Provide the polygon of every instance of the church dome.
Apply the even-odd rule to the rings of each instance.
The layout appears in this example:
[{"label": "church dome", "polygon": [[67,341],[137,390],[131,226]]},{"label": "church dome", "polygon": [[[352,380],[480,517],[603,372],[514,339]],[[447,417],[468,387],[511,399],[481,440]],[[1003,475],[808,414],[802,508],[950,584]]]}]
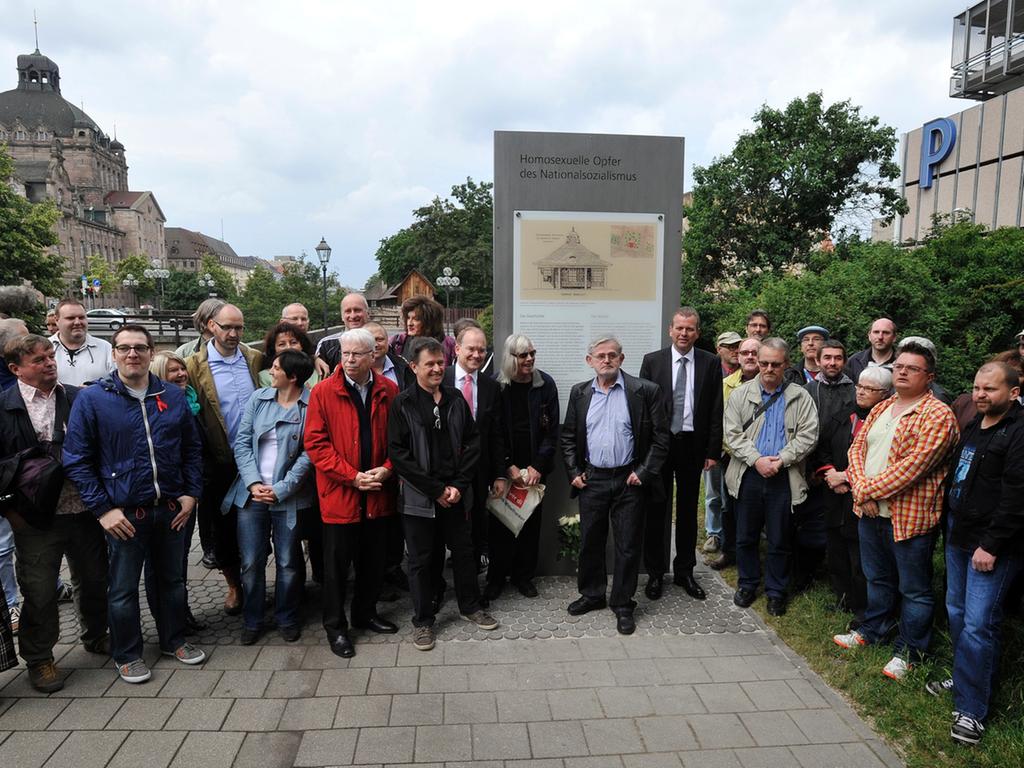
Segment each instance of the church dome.
[{"label": "church dome", "polygon": [[55,63],[36,49],[35,53],[17,56],[18,83],[15,89],[0,93],[0,122],[9,128],[19,120],[29,131],[41,123],[50,128],[56,136],[72,137],[76,129],[88,129],[101,134],[99,126],[83,111],[61,97],[59,68]]}]

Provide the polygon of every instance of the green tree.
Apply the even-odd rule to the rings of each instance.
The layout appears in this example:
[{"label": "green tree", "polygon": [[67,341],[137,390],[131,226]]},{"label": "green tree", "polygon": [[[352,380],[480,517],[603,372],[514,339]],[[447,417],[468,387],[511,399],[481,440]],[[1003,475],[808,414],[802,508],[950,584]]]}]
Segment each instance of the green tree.
[{"label": "green tree", "polygon": [[261,338],[264,331],[279,321],[282,307],[289,302],[286,298],[280,283],[270,270],[262,265],[257,265],[250,275],[243,290],[238,298],[238,304],[244,315],[247,328],[246,338]]},{"label": "green tree", "polygon": [[806,262],[813,246],[830,234],[845,216],[874,214],[887,220],[907,210],[906,203],[892,184],[900,170],[892,159],[896,145],[895,131],[874,117],[864,117],[848,100],[824,107],[822,93],[811,93],[804,99],[795,99],[782,111],[764,105],[754,116],[755,129],[740,136],[732,152],[704,167],[694,167],[693,201],[684,211],[689,226],[682,242],[687,258],[695,261],[694,276],[702,285],[764,272],[775,273]]},{"label": "green tree", "polygon": [[209,274],[213,279],[215,284],[212,290],[219,297],[229,301],[234,301],[238,294],[235,282],[230,273],[222,266],[214,255],[207,254],[202,257],[200,269],[196,277],[197,282],[199,276]]},{"label": "green tree", "polygon": [[26,280],[44,294],[53,296],[62,295],[65,289],[63,275],[65,263],[61,255],[47,251],[58,243],[55,225],[61,215],[52,200],[34,204],[17,194],[9,183],[14,173],[14,164],[5,145],[0,145],[0,285],[20,285]]},{"label": "green tree", "polygon": [[[463,290],[457,302],[463,306],[485,306],[492,301],[493,220],[493,183],[478,183],[467,177],[466,183],[453,186],[449,199],[436,198],[429,204],[414,210],[415,220],[410,226],[383,240],[377,254],[380,275],[389,285],[398,282],[414,267],[432,281],[448,265],[460,279]],[[444,302],[444,294],[438,296]]]},{"label": "green tree", "polygon": [[176,270],[171,269],[169,278],[165,282],[164,308],[169,310],[192,311],[208,296],[208,289],[199,285],[196,272]]},{"label": "green tree", "polygon": [[95,281],[99,280],[100,292],[96,302],[102,303],[104,295],[120,288],[120,284],[115,285],[114,274],[104,256],[96,253],[86,258],[85,272],[87,283],[90,287],[95,285]]},{"label": "green tree", "polygon": [[114,284],[118,287],[122,287],[122,282],[130,273],[139,284],[132,291],[138,303],[142,303],[143,298],[151,298],[156,296],[157,289],[155,280],[145,278],[144,272],[152,267],[150,260],[144,256],[130,253],[115,264],[113,272]]}]

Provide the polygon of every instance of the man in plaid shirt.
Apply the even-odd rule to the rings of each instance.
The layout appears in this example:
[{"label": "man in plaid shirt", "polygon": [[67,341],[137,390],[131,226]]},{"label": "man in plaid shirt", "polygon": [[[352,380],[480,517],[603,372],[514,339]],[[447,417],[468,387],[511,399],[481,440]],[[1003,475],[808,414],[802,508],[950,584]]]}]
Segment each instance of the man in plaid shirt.
[{"label": "man in plaid shirt", "polygon": [[859,525],[862,564],[867,583],[868,603],[863,622],[856,630],[832,637],[835,643],[847,649],[881,641],[889,626],[889,618],[899,593],[901,614],[894,656],[884,668],[882,674],[900,681],[928,649],[931,637],[934,602],[932,590],[932,555],[942,508],[942,485],[947,472],[949,456],[960,435],[953,411],[929,391],[935,375],[935,356],[927,346],[911,342],[904,345],[893,366],[895,395],[875,406],[851,445],[847,472]]}]

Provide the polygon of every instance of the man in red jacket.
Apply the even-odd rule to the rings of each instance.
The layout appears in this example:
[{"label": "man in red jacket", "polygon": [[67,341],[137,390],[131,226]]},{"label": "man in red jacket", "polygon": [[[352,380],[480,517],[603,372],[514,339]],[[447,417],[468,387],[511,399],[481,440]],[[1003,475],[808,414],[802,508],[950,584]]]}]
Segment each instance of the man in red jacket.
[{"label": "man in red jacket", "polygon": [[391,463],[387,456],[387,425],[390,406],[399,389],[392,381],[371,371],[374,337],[362,328],[345,331],[340,338],[341,362],[333,374],[313,389],[310,397],[305,434],[305,449],[317,471],[317,486],[324,529],[324,573],[323,622],[332,651],[345,659],[355,655],[344,607],[347,575],[352,562],[356,572],[351,612],[353,626],[380,633],[397,633],[396,625],[378,616],[376,607],[383,579],[386,535],[385,519],[395,513],[395,486]]}]

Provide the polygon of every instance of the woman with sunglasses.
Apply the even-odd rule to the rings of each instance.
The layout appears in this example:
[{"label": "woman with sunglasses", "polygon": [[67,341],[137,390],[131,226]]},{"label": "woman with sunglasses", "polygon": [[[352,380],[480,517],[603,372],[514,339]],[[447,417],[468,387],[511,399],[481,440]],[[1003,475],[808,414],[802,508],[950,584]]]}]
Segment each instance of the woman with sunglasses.
[{"label": "woman with sunglasses", "polygon": [[[559,422],[559,402],[556,384],[551,376],[536,368],[536,350],[531,340],[523,334],[512,334],[505,340],[498,378],[502,410],[510,454],[508,474],[514,484],[530,486],[541,484],[554,465],[557,454]],[[508,578],[520,593],[531,598],[538,594],[532,580],[536,571],[543,505],[538,505],[517,537],[495,519],[488,526],[490,563],[484,596],[489,600],[498,598]]]}]

